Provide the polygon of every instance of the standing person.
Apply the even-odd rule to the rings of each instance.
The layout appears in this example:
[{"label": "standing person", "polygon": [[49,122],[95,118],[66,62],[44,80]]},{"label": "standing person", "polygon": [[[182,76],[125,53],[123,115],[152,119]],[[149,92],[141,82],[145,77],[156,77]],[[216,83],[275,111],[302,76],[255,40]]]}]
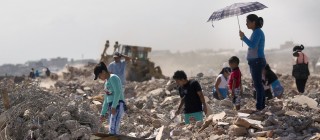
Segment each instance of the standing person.
[{"label": "standing person", "polygon": [[207,113],[207,108],[204,97],[202,91],[202,89],[198,81],[194,80],[188,80],[186,75],[184,71],[176,71],[173,76],[173,78],[176,82],[179,87],[179,93],[181,98],[180,103],[178,109],[175,114],[177,115],[180,114],[182,106],[184,106],[184,114],[185,124],[190,124],[190,121],[203,121],[203,111],[206,115]]},{"label": "standing person", "polygon": [[[105,121],[106,118],[109,118],[109,133],[112,134],[119,134],[120,122],[123,115],[124,114],[125,106],[124,98],[122,86],[120,79],[117,75],[109,73],[107,68],[105,64],[101,61],[94,69],[95,78],[93,79],[95,80],[98,78],[105,81],[104,88],[105,92],[104,96],[104,100],[100,116],[101,122]],[[109,114],[109,116],[106,115]]]},{"label": "standing person", "polygon": [[[126,67],[127,63],[131,60],[131,58],[125,55],[123,55],[118,52],[114,52],[113,59],[114,57],[114,61],[109,64],[108,67],[109,72],[116,75],[120,78],[123,88],[124,90],[125,86],[126,80],[126,74],[125,76],[126,71]],[[121,60],[122,56],[125,60]]]},{"label": "standing person", "polygon": [[265,107],[265,96],[264,89],[262,81],[262,71],[265,67],[266,63],[264,52],[265,42],[265,37],[264,33],[261,29],[263,25],[263,18],[258,16],[254,14],[251,14],[247,16],[246,22],[247,28],[253,30],[253,32],[249,40],[242,31],[239,31],[240,39],[244,41],[248,46],[247,58],[250,69],[250,72],[254,83],[254,87],[257,93],[256,102],[256,109],[259,111],[264,109]]},{"label": "standing person", "polygon": [[[293,56],[296,57],[295,65],[293,69],[293,76],[295,77],[296,81],[296,85],[299,92],[300,93],[304,93],[305,89],[305,87],[308,77],[310,74],[308,66],[308,56],[304,53],[301,51],[304,50],[304,46],[302,45],[300,46],[295,46],[293,49]],[[298,73],[295,72],[295,67],[299,69],[300,70],[297,70]]]},{"label": "standing person", "polygon": [[35,75],[34,68],[31,68],[31,70],[29,74],[29,77],[33,79],[35,78]]},{"label": "standing person", "polygon": [[50,72],[49,68],[46,68],[46,69],[45,73],[47,77],[50,77],[51,72]]},{"label": "standing person", "polygon": [[227,97],[228,93],[228,78],[230,74],[231,70],[229,67],[224,67],[221,71],[217,78],[216,77],[216,81],[213,91],[214,89],[213,94],[215,95],[213,95],[216,99],[221,100],[225,99]]},{"label": "standing person", "polygon": [[241,70],[240,72],[239,65],[240,61],[238,57],[234,56],[232,56],[229,60],[229,65],[232,70],[228,81],[229,95],[230,99],[232,99],[232,101],[235,106],[236,110],[240,110],[241,97],[242,91],[241,74]]},{"label": "standing person", "polygon": [[119,53],[120,49],[120,43],[119,45],[118,41],[116,41],[114,47],[114,52],[118,51]]}]

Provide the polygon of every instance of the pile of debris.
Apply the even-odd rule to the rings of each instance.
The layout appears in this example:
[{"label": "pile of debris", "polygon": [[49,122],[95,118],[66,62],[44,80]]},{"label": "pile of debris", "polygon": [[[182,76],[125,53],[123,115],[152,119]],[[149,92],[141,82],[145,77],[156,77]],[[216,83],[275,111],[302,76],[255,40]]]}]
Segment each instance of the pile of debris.
[{"label": "pile of debris", "polygon": [[15,86],[9,93],[10,99],[10,104],[11,108],[1,113],[0,118],[1,131],[0,135],[1,139],[50,139],[57,138],[62,140],[77,139],[89,139],[92,132],[98,132],[100,124],[97,112],[93,112],[91,108],[92,106],[90,102],[86,101],[80,101],[72,100],[68,98],[64,98],[41,89],[36,82],[26,82]]},{"label": "pile of debris", "polygon": [[[288,75],[278,76],[285,89],[285,93],[282,99],[274,99],[268,100],[266,109],[260,112],[254,112],[255,102],[252,95],[253,91],[251,84],[251,79],[243,78],[244,93],[240,111],[233,110],[233,106],[231,101],[227,99],[221,101],[213,99],[212,94],[212,88],[214,84],[215,77],[198,76],[193,78],[199,81],[202,86],[208,108],[208,114],[205,118],[205,122],[193,122],[189,125],[183,124],[183,115],[174,116],[174,113],[178,107],[180,97],[175,85],[170,80],[164,79],[154,79],[143,82],[127,82],[125,96],[128,110],[122,120],[120,130],[122,135],[144,139],[145,138],[170,139],[192,139],[203,140],[208,139],[212,140],[217,139],[289,139],[320,139],[320,110],[318,106],[320,100],[317,98],[320,94],[320,78],[314,76],[309,78],[306,89],[305,95],[297,95],[294,79]],[[99,121],[99,113],[101,109],[103,101],[103,81],[93,81],[91,75],[87,72],[91,69],[87,69],[82,72],[78,69],[75,75],[54,81],[55,84],[49,88],[40,88],[37,82],[23,82],[12,87],[9,93],[11,108],[1,112],[0,120],[1,130],[1,136],[13,139],[25,139],[29,138],[42,139],[89,139],[90,135],[97,132],[107,133],[107,126]],[[101,128],[102,125],[106,126]]]}]

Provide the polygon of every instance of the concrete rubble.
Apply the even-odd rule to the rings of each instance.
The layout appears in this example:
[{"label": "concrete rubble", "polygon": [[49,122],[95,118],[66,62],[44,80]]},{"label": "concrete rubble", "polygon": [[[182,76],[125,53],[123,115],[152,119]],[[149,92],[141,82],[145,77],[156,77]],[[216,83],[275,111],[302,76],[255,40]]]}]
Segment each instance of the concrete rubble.
[{"label": "concrete rubble", "polygon": [[[144,139],[188,139],[205,140],[232,139],[274,139],[279,140],[286,139],[290,140],[295,139],[320,139],[320,112],[319,114],[320,77],[310,77],[307,84],[305,95],[299,95],[295,92],[294,79],[288,75],[281,76],[280,80],[285,88],[284,98],[280,99],[275,98],[267,101],[267,108],[260,112],[255,112],[255,101],[252,94],[251,80],[247,78],[243,79],[244,89],[244,93],[241,104],[241,109],[238,111],[233,110],[232,102],[228,99],[219,101],[213,98],[211,90],[214,83],[215,77],[200,76],[192,78],[200,81],[209,111],[203,122],[193,122],[189,125],[183,124],[183,115],[179,115],[174,118],[174,114],[178,106],[180,99],[178,92],[172,81],[168,79],[155,79],[143,82],[127,82],[125,95],[128,109],[122,120],[120,130],[122,135]],[[4,82],[5,78],[1,82],[1,88],[5,88],[9,91],[10,103],[10,107],[7,111],[1,106],[0,124],[1,128],[0,133],[0,139],[59,139],[63,140],[74,139],[90,139],[91,134],[96,132],[107,133],[107,126],[99,121],[99,111],[101,110],[103,98],[103,83],[98,81],[93,81],[91,75],[87,73],[92,70],[89,66],[82,69],[74,69],[75,73],[65,73],[63,78],[57,80],[48,88],[39,87],[39,82],[26,80],[18,84],[12,82],[8,87],[8,81]]]}]

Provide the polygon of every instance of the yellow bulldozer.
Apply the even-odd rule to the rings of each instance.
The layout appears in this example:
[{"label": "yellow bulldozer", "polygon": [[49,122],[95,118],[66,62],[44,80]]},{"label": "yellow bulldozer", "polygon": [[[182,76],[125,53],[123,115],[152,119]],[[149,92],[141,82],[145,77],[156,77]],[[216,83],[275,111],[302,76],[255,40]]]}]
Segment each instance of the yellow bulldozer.
[{"label": "yellow bulldozer", "polygon": [[[150,53],[152,49],[150,48],[152,47],[145,47],[130,45],[121,45],[116,42],[114,46],[113,54],[116,50],[117,51],[122,54],[126,55],[132,58],[130,63],[128,63],[126,70],[126,80],[129,81],[136,81],[140,82],[152,79],[152,77],[158,79],[162,78],[166,78],[162,73],[160,66],[155,66],[155,63],[150,61],[148,57],[148,53]],[[101,55],[101,57],[100,61],[104,62],[107,65],[113,61],[113,55],[109,55],[107,54],[107,50],[109,47],[109,41],[107,40],[103,51]]]}]

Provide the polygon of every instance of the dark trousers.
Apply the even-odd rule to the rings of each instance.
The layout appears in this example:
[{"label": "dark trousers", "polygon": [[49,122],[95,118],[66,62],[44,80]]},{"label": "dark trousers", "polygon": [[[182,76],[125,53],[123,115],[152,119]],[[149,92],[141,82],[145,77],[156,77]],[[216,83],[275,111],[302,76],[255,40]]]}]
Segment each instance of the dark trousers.
[{"label": "dark trousers", "polygon": [[261,110],[265,108],[265,96],[264,89],[262,81],[262,72],[266,65],[266,61],[265,58],[257,58],[255,59],[249,60],[248,62],[250,69],[251,75],[253,80],[254,86],[255,89],[257,94],[256,97],[256,108],[257,110]]},{"label": "dark trousers", "polygon": [[[273,97],[271,89],[268,89],[263,92],[265,92],[265,96],[267,99],[268,100],[273,99]],[[254,99],[256,99],[256,91],[254,91],[253,94]]]},{"label": "dark trousers", "polygon": [[297,88],[300,93],[304,93],[305,89],[305,84],[306,86],[307,79],[296,79],[296,84]]}]

